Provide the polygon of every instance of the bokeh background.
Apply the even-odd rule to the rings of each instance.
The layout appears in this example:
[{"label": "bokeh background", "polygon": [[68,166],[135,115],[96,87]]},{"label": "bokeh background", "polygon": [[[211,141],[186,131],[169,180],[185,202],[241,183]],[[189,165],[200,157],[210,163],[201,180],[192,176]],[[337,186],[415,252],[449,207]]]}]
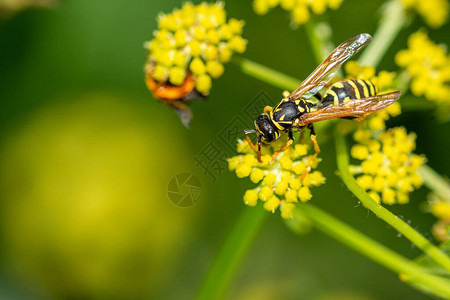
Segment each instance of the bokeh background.
[{"label": "bokeh background", "polygon": [[[244,208],[241,195],[253,184],[248,180],[238,180],[233,173],[225,171],[214,183],[195,164],[194,157],[229,124],[260,91],[265,91],[276,103],[282,91],[240,73],[236,66],[228,64],[223,76],[215,81],[208,102],[193,104],[194,117],[190,131],[182,125],[175,113],[155,100],[145,87],[143,70],[146,54],[142,42],[149,40],[157,26],[156,17],[159,12],[168,12],[181,5],[181,1],[70,0],[54,2],[50,8],[27,8],[14,13],[2,11],[0,25],[0,299],[192,299],[214,255]],[[396,275],[363,257],[318,231],[300,237],[288,230],[278,214],[272,215],[254,243],[240,268],[228,295],[232,299],[424,299],[428,298],[399,281]],[[304,28],[289,29],[289,14],[278,9],[263,17],[253,14],[250,1],[226,1],[227,16],[245,20],[244,36],[249,42],[245,57],[299,78],[305,78],[315,66]],[[420,254],[411,244],[357,203],[337,177],[333,144],[326,132],[321,135],[322,159],[321,167],[328,183],[314,190],[313,203],[411,259]],[[431,111],[409,111],[390,121],[390,125],[402,125],[418,134],[416,153],[426,153],[430,165],[438,172],[449,174],[449,126],[438,121]],[[374,33],[379,16],[377,12],[383,1],[345,0],[339,10],[326,13],[334,31],[335,44],[361,32]],[[200,179],[204,191],[198,204],[190,208],[177,208],[167,199],[166,190],[169,179],[181,172],[191,172]],[[422,209],[428,190],[424,187],[412,195],[410,204],[391,208],[428,238],[433,239],[430,229],[435,219]],[[417,17],[408,29],[403,30],[381,63],[380,69],[396,70],[393,60],[397,50],[405,48],[408,35],[425,24]],[[449,44],[449,24],[429,33],[433,41]]]}]

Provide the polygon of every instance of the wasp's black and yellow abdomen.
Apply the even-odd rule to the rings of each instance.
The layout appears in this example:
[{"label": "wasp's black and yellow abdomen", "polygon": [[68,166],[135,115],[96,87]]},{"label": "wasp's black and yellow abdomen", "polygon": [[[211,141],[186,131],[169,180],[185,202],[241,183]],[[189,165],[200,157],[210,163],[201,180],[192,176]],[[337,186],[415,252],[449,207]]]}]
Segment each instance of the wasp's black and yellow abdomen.
[{"label": "wasp's black and yellow abdomen", "polygon": [[332,105],[336,105],[347,102],[353,99],[359,99],[371,97],[377,95],[377,90],[375,86],[371,81],[367,80],[362,80],[351,79],[347,80],[340,81],[332,85],[332,86],[325,94],[322,98],[321,103],[321,107]]}]

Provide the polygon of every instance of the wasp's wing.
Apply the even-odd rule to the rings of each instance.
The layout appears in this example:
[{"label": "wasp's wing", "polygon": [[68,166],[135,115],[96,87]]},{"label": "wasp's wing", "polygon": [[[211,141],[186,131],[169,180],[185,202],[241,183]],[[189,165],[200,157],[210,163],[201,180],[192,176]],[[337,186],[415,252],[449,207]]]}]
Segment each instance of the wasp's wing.
[{"label": "wasp's wing", "polygon": [[291,93],[288,97],[289,100],[294,100],[300,98],[309,99],[319,91],[328,82],[333,78],[335,74],[342,64],[368,44],[371,40],[371,35],[364,33],[351,38],[341,44],[305,79],[296,90]]},{"label": "wasp's wing", "polygon": [[299,125],[304,126],[310,123],[331,119],[351,116],[368,114],[382,109],[390,105],[400,97],[401,93],[400,90],[388,93],[382,94],[366,98],[350,100],[349,102],[338,104],[340,105],[332,105],[324,107],[312,112],[303,114],[300,118]]}]

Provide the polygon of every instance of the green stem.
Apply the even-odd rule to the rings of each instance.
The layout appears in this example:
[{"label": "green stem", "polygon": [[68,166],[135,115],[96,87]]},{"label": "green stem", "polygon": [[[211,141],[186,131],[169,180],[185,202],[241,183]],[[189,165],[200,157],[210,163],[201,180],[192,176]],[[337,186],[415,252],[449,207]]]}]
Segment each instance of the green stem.
[{"label": "green stem", "polygon": [[359,60],[359,64],[376,67],[400,31],[406,23],[407,19],[404,7],[400,2],[401,1],[393,0],[384,5],[382,9],[382,13],[379,26],[376,31],[373,37],[373,41],[369,45],[362,54]]},{"label": "green stem", "polygon": [[372,260],[399,274],[406,275],[410,281],[425,285],[430,289],[429,292],[432,292],[441,297],[450,298],[450,285],[448,281],[442,278],[430,274],[424,269],[400,255],[364,235],[325,212],[315,206],[308,204],[303,204],[298,206],[296,213],[300,212],[304,216],[311,220],[315,227],[344,244]]},{"label": "green stem", "polygon": [[349,159],[345,142],[345,137],[335,129],[335,136],[337,163],[340,177],[349,189],[361,202],[364,206],[370,210],[377,216],[389,224],[408,239],[416,246],[427,254],[434,260],[441,265],[447,270],[450,271],[450,258],[437,247],[430,242],[405,222],[396,216],[372,199],[357,183],[349,170]]},{"label": "green stem", "polygon": [[290,90],[295,90],[301,82],[301,80],[295,78],[285,74],[272,69],[260,64],[244,58],[240,57],[233,57],[232,62],[239,66],[242,72],[244,73],[283,90],[287,89]]},{"label": "green stem", "polygon": [[228,287],[244,256],[264,223],[264,221],[270,214],[261,207],[250,208],[246,207],[244,211],[230,233],[214,259],[212,264],[198,293],[197,299],[222,299]]},{"label": "green stem", "polygon": [[439,174],[427,165],[422,165],[418,171],[424,181],[424,183],[442,199],[450,202],[450,186],[448,180],[443,179]]}]

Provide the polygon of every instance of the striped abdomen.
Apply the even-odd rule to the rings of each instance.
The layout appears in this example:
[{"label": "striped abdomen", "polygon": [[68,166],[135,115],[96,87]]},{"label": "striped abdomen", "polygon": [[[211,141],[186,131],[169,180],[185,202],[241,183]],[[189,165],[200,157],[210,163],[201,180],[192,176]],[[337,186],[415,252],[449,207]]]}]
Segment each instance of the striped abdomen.
[{"label": "striped abdomen", "polygon": [[325,94],[322,98],[321,103],[321,107],[332,105],[336,105],[347,102],[353,99],[358,99],[370,97],[376,95],[377,90],[374,84],[368,80],[361,80],[351,79],[347,80],[340,81],[332,85],[332,86]]}]

